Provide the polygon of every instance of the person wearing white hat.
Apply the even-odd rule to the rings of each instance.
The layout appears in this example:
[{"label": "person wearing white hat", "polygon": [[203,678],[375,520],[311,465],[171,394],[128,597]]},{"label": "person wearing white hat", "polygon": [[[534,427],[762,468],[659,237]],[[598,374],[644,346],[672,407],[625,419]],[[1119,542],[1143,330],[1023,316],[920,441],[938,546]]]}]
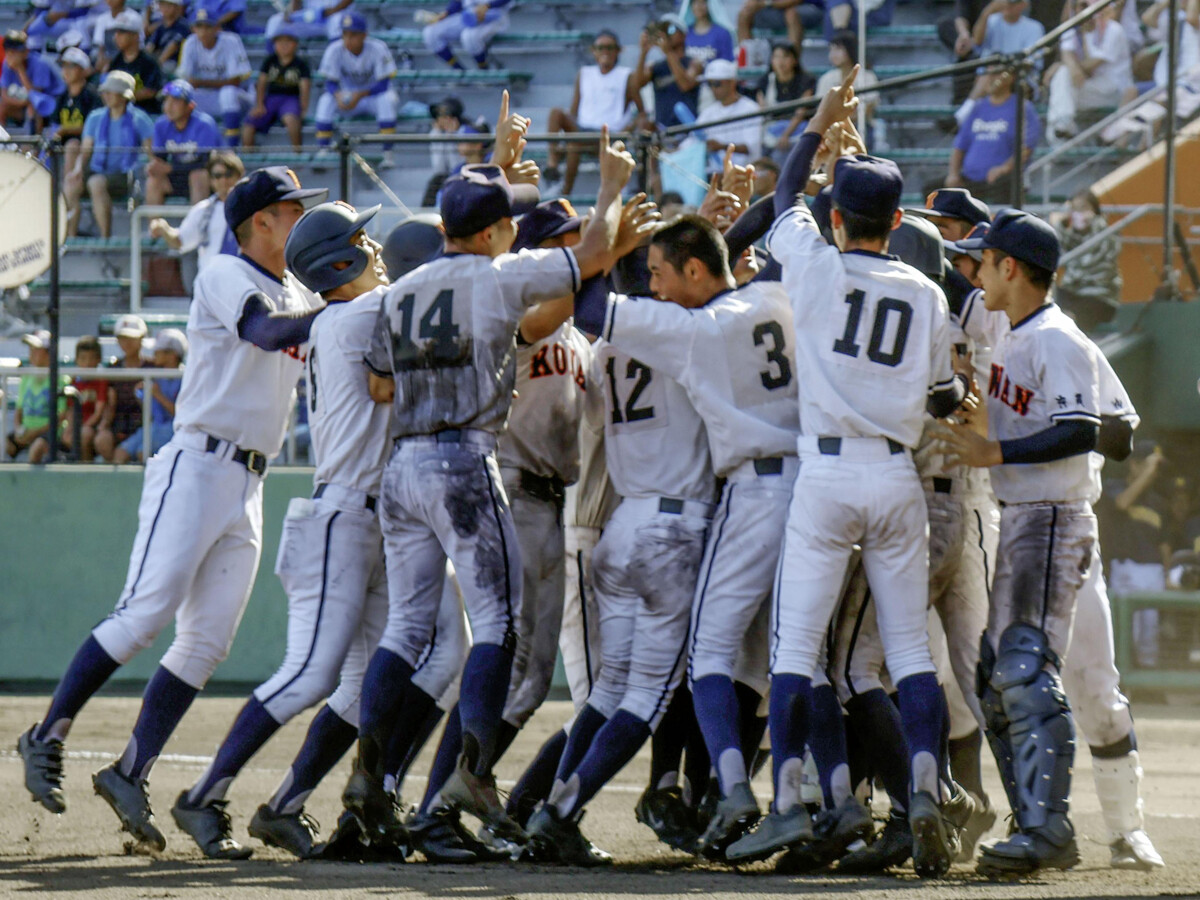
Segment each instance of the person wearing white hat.
[{"label": "person wearing white hat", "polygon": [[[738,72],[736,64],[729,60],[715,59],[708,63],[704,71],[703,80],[709,84],[716,102],[702,110],[695,121],[698,125],[760,110],[758,104],[752,99],[740,93],[738,89]],[[744,166],[762,155],[761,122],[756,118],[707,128],[703,133],[710,153],[708,171],[713,172],[722,169],[722,153],[730,143],[734,145],[733,164]]]},{"label": "person wearing white hat", "polygon": [[[113,381],[109,382],[108,400],[103,418],[97,430],[95,441],[95,452],[109,462],[113,462],[117,446],[142,426],[142,405],[136,394],[140,381]],[[118,318],[114,327],[114,332],[123,357],[116,366],[122,368],[145,368],[148,364],[142,360],[142,346],[148,332],[145,322],[138,315],[126,314]]]},{"label": "person wearing white hat", "polygon": [[73,236],[77,233],[79,204],[85,182],[92,201],[93,214],[101,237],[107,238],[111,235],[112,198],[127,196],[132,188],[134,173],[143,152],[150,153],[154,124],[145,112],[132,105],[135,94],[135,78],[126,72],[113,71],[104,78],[99,90],[105,108],[92,111],[84,121],[81,151],[74,167],[67,174],[65,194],[69,212],[68,233]]},{"label": "person wearing white hat", "polygon": [[[136,388],[139,403],[147,386],[152,390],[151,421],[149,425],[151,432],[151,455],[155,454],[173,437],[175,405],[182,383],[181,378],[161,378],[144,382]],[[178,329],[168,328],[159,332],[153,340],[153,368],[176,369],[182,368],[183,360],[187,354],[188,343],[185,334]],[[144,423],[116,448],[113,460],[115,464],[123,464],[134,460],[144,462],[144,429],[148,426]]]},{"label": "person wearing white hat", "polygon": [[126,9],[114,18],[112,39],[116,52],[112,58],[108,71],[124,71],[133,76],[135,81],[135,104],[153,117],[163,111],[158,96],[165,83],[163,71],[156,57],[143,48],[143,20],[141,15],[133,9]]},{"label": "person wearing white hat", "polygon": [[[6,450],[10,458],[14,458],[23,450],[28,449],[28,462],[36,464],[43,461],[49,449],[45,436],[51,427],[50,379],[44,375],[25,375],[20,378],[17,406],[15,412],[13,432],[7,437]],[[29,366],[37,368],[49,366],[51,338],[49,331],[39,330],[22,336],[22,341],[29,349]]]},{"label": "person wearing white hat", "polygon": [[64,146],[64,170],[69,172],[74,168],[79,156],[83,127],[88,115],[103,106],[99,94],[87,83],[91,70],[91,62],[86,52],[77,47],[68,47],[60,53],[59,64],[67,89],[58,99],[58,104],[49,128],[58,135]]}]

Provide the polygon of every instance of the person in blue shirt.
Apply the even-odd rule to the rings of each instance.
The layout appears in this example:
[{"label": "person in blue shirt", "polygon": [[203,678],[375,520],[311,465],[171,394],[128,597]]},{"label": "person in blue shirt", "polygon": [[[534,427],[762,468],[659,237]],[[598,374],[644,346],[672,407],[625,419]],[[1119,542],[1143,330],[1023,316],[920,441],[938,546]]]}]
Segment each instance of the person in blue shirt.
[{"label": "person in blue shirt", "polygon": [[163,114],[154,121],[153,156],[147,164],[146,200],[147,204],[162,204],[168,195],[187,196],[191,204],[198,203],[210,194],[210,186],[206,166],[210,151],[223,145],[221,131],[211,116],[195,108],[194,90],[190,82],[177,78],[163,88]]},{"label": "person in blue shirt", "polygon": [[[968,116],[960,127],[952,149],[946,187],[965,188],[984,202],[1007,202],[1012,194],[1015,157],[1017,98],[1013,90],[1013,76],[1006,68],[989,75],[989,95],[976,101]],[[1041,124],[1033,104],[1027,100],[1023,156],[1027,160],[1040,137]]]},{"label": "person in blue shirt", "polygon": [[[639,56],[634,75],[634,83],[637,90],[652,82],[655,100],[655,114],[658,126],[668,127],[682,123],[676,112],[676,106],[681,103],[689,110],[693,119],[698,111],[699,85],[705,67],[698,61],[686,57],[686,36],[678,26],[669,22],[657,22],[645,29],[640,36]],[[664,58],[651,65],[647,65],[648,54],[655,45],[661,50]]]},{"label": "person in blue shirt", "polygon": [[108,238],[111,234],[113,197],[127,197],[134,182],[136,169],[142,153],[149,154],[152,146],[153,122],[147,114],[133,105],[135,81],[129,73],[117,71],[108,73],[99,89],[104,108],[92,111],[85,121],[79,158],[75,166],[67,175],[64,192],[69,214],[68,226],[70,235],[77,233],[79,203],[85,184],[91,198],[93,214],[101,237]]},{"label": "person in blue shirt", "polygon": [[25,128],[28,133],[40,133],[46,119],[52,116],[57,107],[58,99],[66,90],[66,85],[57,69],[38,54],[29,50],[25,33],[18,31],[8,31],[3,38],[4,59],[0,74],[0,124]]},{"label": "person in blue shirt", "polygon": [[81,38],[80,47],[86,51],[90,46],[90,30],[85,22],[93,13],[93,4],[87,0],[50,0],[46,4],[39,3],[34,5],[41,8],[27,23],[24,30],[30,39],[40,42],[42,46],[56,46],[60,52],[65,47],[58,41],[66,32],[74,30]]},{"label": "person in blue shirt", "polygon": [[452,45],[458,41],[467,53],[473,58],[480,69],[487,69],[487,49],[496,36],[508,28],[510,0],[450,0],[443,12],[432,16],[423,30],[423,42],[428,49],[455,69],[464,69],[453,52]]},{"label": "person in blue shirt", "polygon": [[688,28],[685,39],[685,54],[689,60],[699,60],[704,66],[715,59],[734,60],[734,44],[732,35],[727,29],[714,22],[710,14],[708,0],[692,0],[690,8],[690,16],[693,20]]},{"label": "person in blue shirt", "polygon": [[230,31],[240,34],[243,29],[247,0],[218,0],[218,23],[222,30]]},{"label": "person in blue shirt", "polygon": [[[155,454],[173,437],[175,406],[182,383],[182,378],[163,378],[150,380],[137,389],[137,398],[142,399],[147,388],[152,391],[150,432],[151,436],[151,455]],[[188,343],[184,333],[178,329],[168,328],[159,332],[154,339],[154,352],[153,367],[164,369],[179,369],[187,352]],[[144,423],[116,448],[113,459],[114,464],[123,464],[135,460],[144,463],[144,429],[148,426]]]}]

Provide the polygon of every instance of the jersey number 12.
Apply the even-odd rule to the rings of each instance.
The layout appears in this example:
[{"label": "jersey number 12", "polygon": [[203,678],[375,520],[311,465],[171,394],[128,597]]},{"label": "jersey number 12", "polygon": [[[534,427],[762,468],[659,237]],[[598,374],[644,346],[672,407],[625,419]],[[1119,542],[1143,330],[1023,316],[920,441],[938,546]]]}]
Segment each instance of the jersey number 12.
[{"label": "jersey number 12", "polygon": [[[905,301],[883,296],[877,303],[866,356],[870,361],[890,367],[898,366],[902,360],[913,314],[912,306]],[[863,313],[865,293],[857,289],[846,295],[845,301],[850,307],[844,333],[833,345],[834,352],[857,358],[862,347],[856,342]],[[898,317],[891,348],[885,352],[882,346],[890,319],[894,312]]]}]

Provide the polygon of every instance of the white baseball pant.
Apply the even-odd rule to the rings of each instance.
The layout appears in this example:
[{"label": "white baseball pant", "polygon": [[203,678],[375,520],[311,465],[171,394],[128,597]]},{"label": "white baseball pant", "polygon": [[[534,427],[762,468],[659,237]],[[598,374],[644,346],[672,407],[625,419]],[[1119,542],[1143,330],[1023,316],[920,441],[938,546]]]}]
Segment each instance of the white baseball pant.
[{"label": "white baseball pant", "polygon": [[559,641],[559,647],[571,697],[576,713],[585,705],[600,671],[601,657],[599,614],[594,585],[593,552],[601,537],[601,528],[568,525],[565,529],[565,593]]},{"label": "white baseball pant", "polygon": [[196,107],[214,118],[219,127],[223,127],[225,113],[232,113],[241,116],[254,105],[254,96],[248,89],[240,86],[227,85],[218,89],[208,88],[196,88],[194,92]]},{"label": "white baseball pant", "polygon": [[317,101],[315,116],[316,121],[322,123],[331,123],[339,119],[356,115],[373,115],[379,125],[394,126],[397,119],[398,97],[394,91],[388,90],[381,93],[361,98],[354,109],[348,112],[341,110],[338,106],[336,97],[327,91],[320,94]]},{"label": "white baseball pant", "polygon": [[430,52],[436,53],[450,47],[456,42],[460,42],[464,50],[473,57],[478,57],[484,54],[494,38],[509,27],[509,15],[505,12],[488,21],[468,27],[464,21],[462,15],[452,14],[437,22],[424,27],[422,34],[423,42]]}]

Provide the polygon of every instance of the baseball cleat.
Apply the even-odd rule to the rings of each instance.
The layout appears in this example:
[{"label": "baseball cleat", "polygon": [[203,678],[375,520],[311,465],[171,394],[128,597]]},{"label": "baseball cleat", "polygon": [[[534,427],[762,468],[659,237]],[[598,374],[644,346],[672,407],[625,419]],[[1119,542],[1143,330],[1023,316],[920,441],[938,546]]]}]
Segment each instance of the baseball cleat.
[{"label": "baseball cleat", "polygon": [[981,801],[974,797],[974,808],[965,826],[960,833],[960,848],[955,860],[959,862],[970,862],[974,857],[976,848],[980,839],[990,831],[997,819],[997,813],[990,801]]},{"label": "baseball cleat", "polygon": [[1165,863],[1144,830],[1140,829],[1123,834],[1110,845],[1111,857],[1110,864],[1113,868],[1149,871],[1155,869],[1165,867]]},{"label": "baseball cleat", "polygon": [[319,825],[313,817],[301,811],[289,815],[277,812],[264,803],[257,809],[248,826],[248,833],[266,845],[285,850],[300,859],[310,859],[321,849],[318,842],[319,834]]},{"label": "baseball cleat", "polygon": [[[909,827],[912,833],[912,851],[914,869],[920,878],[935,878],[943,876],[948,872],[957,848],[957,842],[952,842],[948,836],[947,824],[937,803],[931,794],[925,791],[916,791],[912,794],[908,816]],[[965,792],[959,792],[965,797]]]},{"label": "baseball cleat", "polygon": [[165,838],[157,827],[148,796],[148,784],[145,780],[135,781],[122,774],[117,767],[116,762],[95,773],[92,777],[95,792],[107,802],[119,818],[123,829],[139,841],[158,851],[164,850],[166,846]]},{"label": "baseball cleat", "polygon": [[991,877],[1013,876],[1027,874],[1044,869],[1070,869],[1079,862],[1080,858],[1073,831],[1063,845],[1054,844],[1036,832],[1018,832],[1005,839],[983,847],[976,870],[979,874]]},{"label": "baseball cleat", "polygon": [[813,824],[813,838],[808,842],[791,847],[777,863],[775,871],[781,874],[806,874],[824,869],[842,857],[850,846],[860,840],[865,840],[872,832],[874,824],[866,807],[851,795],[836,808],[819,812]]},{"label": "baseball cleat", "polygon": [[408,839],[407,830],[401,818],[396,799],[384,790],[382,781],[361,768],[357,762],[342,795],[343,806],[354,815],[358,822],[363,835],[372,843],[406,844]]},{"label": "baseball cleat", "polygon": [[638,821],[650,828],[662,843],[685,852],[693,852],[699,836],[693,824],[691,814],[683,800],[682,790],[676,786],[658,789],[649,788],[640,796],[635,808],[635,815]]},{"label": "baseball cleat", "polygon": [[480,819],[482,823],[489,826],[497,837],[515,843],[525,843],[527,836],[525,832],[507,813],[497,794],[494,775],[477,775],[468,768],[465,755],[460,757],[455,771],[440,792],[442,800],[450,807],[468,812]]},{"label": "baseball cleat", "polygon": [[738,840],[760,819],[761,813],[748,783],[743,781],[733,786],[728,797],[723,798],[719,801],[704,833],[696,843],[700,854],[708,858],[723,858],[725,849]]},{"label": "baseball cleat", "polygon": [[814,834],[810,815],[804,806],[798,804],[785,813],[770,812],[760,820],[756,829],[749,832],[726,848],[725,857],[730,863],[751,862],[766,859],[783,849],[800,842],[813,840]]},{"label": "baseball cleat", "polygon": [[39,741],[34,738],[36,724],[18,738],[17,749],[23,759],[25,784],[33,799],[52,813],[61,814],[68,808],[62,786],[63,775],[63,742],[55,739]]},{"label": "baseball cleat", "polygon": [[611,865],[613,860],[610,854],[598,848],[582,834],[577,820],[561,818],[550,804],[544,804],[529,820],[529,840],[539,861],[554,861],[568,865],[584,867],[597,867]]},{"label": "baseball cleat", "polygon": [[456,811],[444,807],[427,813],[416,813],[408,821],[407,826],[413,848],[421,852],[429,862],[468,864],[482,861],[480,856],[465,842]]},{"label": "baseball cleat", "polygon": [[839,859],[837,867],[838,873],[851,874],[873,874],[904,865],[912,856],[913,839],[906,816],[893,811],[873,842],[862,848],[851,851]]},{"label": "baseball cleat", "polygon": [[314,847],[310,858],[333,861],[364,862],[404,863],[411,851],[406,844],[390,844],[382,842],[370,843],[363,833],[356,817],[347,809],[342,813],[334,830],[327,841]]},{"label": "baseball cleat", "polygon": [[216,801],[203,805],[191,805],[186,790],[181,792],[171,810],[172,817],[179,828],[193,838],[205,856],[210,859],[229,860],[246,860],[254,853],[251,848],[243,846],[232,837],[231,819],[226,811],[227,801]]}]

